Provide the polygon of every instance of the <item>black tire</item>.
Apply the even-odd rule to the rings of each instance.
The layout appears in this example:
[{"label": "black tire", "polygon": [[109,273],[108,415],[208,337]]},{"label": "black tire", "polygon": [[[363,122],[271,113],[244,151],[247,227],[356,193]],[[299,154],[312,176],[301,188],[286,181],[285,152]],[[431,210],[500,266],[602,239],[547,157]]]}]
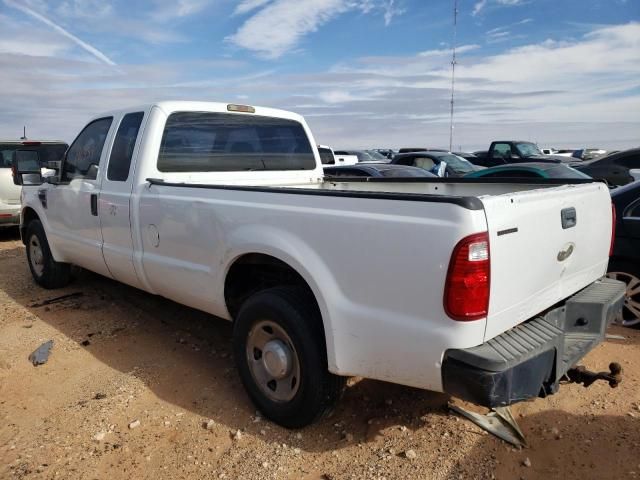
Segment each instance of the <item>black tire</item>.
[{"label": "black tire", "polygon": [[[328,372],[326,346],[320,313],[314,298],[306,289],[299,287],[275,287],[256,293],[244,302],[235,320],[233,334],[233,347],[235,360],[244,386],[256,407],[268,418],[278,424],[287,428],[300,428],[312,423],[330,412],[342,395],[347,379]],[[254,377],[249,364],[248,342],[250,333],[254,327],[265,320],[272,322],[282,329],[290,339],[299,367],[299,376],[297,389],[290,400],[276,401],[265,394]]]},{"label": "black tire", "polygon": [[[27,225],[26,232],[26,246],[28,262],[31,273],[35,281],[41,286],[47,289],[52,289],[64,287],[70,282],[70,264],[57,262],[53,259],[43,226],[39,220],[33,220]],[[35,259],[33,251],[37,244],[40,248],[42,255],[42,259]]]},{"label": "black tire", "polygon": [[[631,279],[640,279],[640,265],[631,261],[618,259],[612,259],[609,264],[607,276],[626,282],[628,286]],[[637,312],[640,307],[640,293],[636,293],[631,296],[627,295],[623,309],[623,321],[631,321],[640,318],[640,315],[634,313],[629,307],[630,307]],[[635,325],[630,325],[631,327],[640,329],[640,323],[636,323]]]}]

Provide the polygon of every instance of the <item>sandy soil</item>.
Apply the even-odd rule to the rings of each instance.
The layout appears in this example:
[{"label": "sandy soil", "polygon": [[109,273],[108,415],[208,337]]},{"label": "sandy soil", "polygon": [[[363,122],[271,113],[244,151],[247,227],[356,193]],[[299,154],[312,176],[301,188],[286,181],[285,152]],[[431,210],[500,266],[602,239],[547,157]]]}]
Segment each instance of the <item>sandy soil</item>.
[{"label": "sandy soil", "polygon": [[[248,400],[236,374],[230,352],[230,324],[84,271],[72,285],[59,291],[46,291],[33,284],[26,262],[24,250],[15,231],[0,231],[0,478],[121,479],[363,479],[605,479],[640,478],[640,331],[613,327],[611,333],[624,336],[624,340],[609,340],[584,359],[587,367],[603,370],[614,359],[624,366],[624,383],[616,390],[601,382],[589,388],[565,384],[558,395],[513,406],[514,411],[530,445],[518,451],[448,411],[448,396],[367,380],[352,380],[341,404],[331,417],[302,431],[287,431],[259,417]],[[55,343],[48,363],[34,368],[26,357],[43,342],[51,338]],[[80,291],[82,296],[46,306],[34,306],[46,299]],[[406,458],[409,450],[415,451],[415,458]]]}]

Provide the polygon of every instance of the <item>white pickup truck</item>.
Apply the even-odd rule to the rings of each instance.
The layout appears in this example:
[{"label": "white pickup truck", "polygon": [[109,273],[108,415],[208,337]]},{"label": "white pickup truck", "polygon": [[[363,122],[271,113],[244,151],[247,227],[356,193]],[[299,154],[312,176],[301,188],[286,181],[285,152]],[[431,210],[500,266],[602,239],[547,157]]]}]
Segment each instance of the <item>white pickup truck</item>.
[{"label": "white pickup truck", "polygon": [[322,166],[312,134],[301,116],[285,111],[242,105],[189,102],[164,102],[99,115],[84,128],[67,151],[57,175],[43,180],[40,173],[18,163],[16,181],[23,183],[21,225],[29,266],[36,282],[46,288],[62,287],[70,281],[70,263],[234,322],[233,348],[240,376],[252,400],[266,416],[287,427],[303,427],[328,411],[340,397],[347,376],[360,376],[449,393],[485,406],[507,405],[528,398],[555,393],[564,374],[603,339],[606,326],[621,310],[625,284],[604,278],[612,239],[612,209],[607,185],[586,180],[554,182],[411,178],[323,179]]}]

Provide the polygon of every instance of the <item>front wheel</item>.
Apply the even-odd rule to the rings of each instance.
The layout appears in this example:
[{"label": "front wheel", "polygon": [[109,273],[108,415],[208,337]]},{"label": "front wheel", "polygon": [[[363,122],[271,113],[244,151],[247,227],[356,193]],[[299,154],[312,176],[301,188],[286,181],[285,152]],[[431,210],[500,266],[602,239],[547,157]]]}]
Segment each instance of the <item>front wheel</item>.
[{"label": "front wheel", "polygon": [[36,282],[43,287],[49,289],[60,288],[66,286],[70,280],[70,265],[66,263],[56,262],[51,253],[44,229],[39,220],[33,220],[28,225],[26,231],[26,246],[28,263],[33,277]]},{"label": "front wheel", "polygon": [[346,379],[332,374],[328,371],[323,328],[318,308],[312,295],[301,287],[275,287],[254,294],[242,306],[234,323],[233,340],[234,355],[241,379],[250,397],[259,410],[269,419],[287,428],[301,428],[330,412],[344,389]]},{"label": "front wheel", "polygon": [[610,264],[607,276],[610,278],[625,282],[627,286],[626,290],[621,322],[625,326],[633,326],[640,329],[640,267],[628,262],[623,262],[615,261]]}]

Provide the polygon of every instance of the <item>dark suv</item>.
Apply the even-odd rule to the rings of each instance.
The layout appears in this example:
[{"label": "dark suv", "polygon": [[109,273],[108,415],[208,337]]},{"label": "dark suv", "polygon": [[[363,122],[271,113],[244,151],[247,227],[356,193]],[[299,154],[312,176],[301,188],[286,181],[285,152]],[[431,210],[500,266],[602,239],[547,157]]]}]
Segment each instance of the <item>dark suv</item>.
[{"label": "dark suv", "polygon": [[625,185],[634,181],[634,175],[640,175],[640,147],[612,154],[592,160],[572,164],[573,167],[585,173],[595,179],[602,180],[606,180],[609,184],[618,186]]}]

